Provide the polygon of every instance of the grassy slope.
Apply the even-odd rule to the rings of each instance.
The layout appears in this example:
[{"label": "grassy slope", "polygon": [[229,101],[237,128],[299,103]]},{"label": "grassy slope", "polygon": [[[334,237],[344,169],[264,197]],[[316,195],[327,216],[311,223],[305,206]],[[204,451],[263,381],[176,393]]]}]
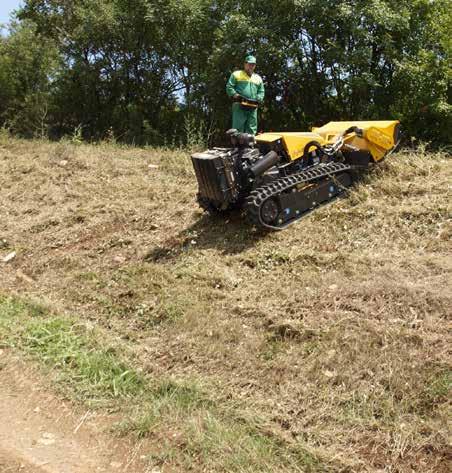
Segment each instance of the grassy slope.
[{"label": "grassy slope", "polygon": [[[46,304],[52,314],[69,314],[87,327],[96,329],[98,350],[105,356],[103,345],[113,343],[139,373],[133,380],[134,392],[122,406],[121,431],[148,437],[162,448],[151,452],[151,461],[171,471],[288,471],[394,471],[447,472],[450,459],[447,424],[451,369],[447,326],[451,303],[450,212],[448,191],[451,175],[450,161],[444,154],[398,153],[344,199],[322,208],[282,233],[261,235],[245,225],[236,214],[226,220],[207,218],[195,207],[196,186],[187,154],[168,151],[16,141],[4,138],[0,143],[2,178],[0,206],[0,240],[5,239],[0,256],[16,249],[18,257],[0,270],[3,320],[10,320],[11,294]],[[31,312],[32,321],[16,323],[15,345],[44,359],[48,350],[33,350],[37,319],[48,329],[62,322]],[[63,378],[77,384],[78,374]],[[13,340],[11,324],[4,322]]]}]

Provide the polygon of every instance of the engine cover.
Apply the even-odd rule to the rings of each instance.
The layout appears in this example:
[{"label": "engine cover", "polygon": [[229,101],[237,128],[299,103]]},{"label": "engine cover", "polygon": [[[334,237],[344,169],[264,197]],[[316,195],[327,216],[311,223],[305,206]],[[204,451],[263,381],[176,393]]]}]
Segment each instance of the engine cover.
[{"label": "engine cover", "polygon": [[234,149],[224,149],[216,148],[200,153],[196,153],[191,156],[192,161],[199,187],[198,198],[209,201],[211,204],[220,209],[226,209],[230,204],[234,203],[238,200],[240,192],[240,160],[239,153]]}]

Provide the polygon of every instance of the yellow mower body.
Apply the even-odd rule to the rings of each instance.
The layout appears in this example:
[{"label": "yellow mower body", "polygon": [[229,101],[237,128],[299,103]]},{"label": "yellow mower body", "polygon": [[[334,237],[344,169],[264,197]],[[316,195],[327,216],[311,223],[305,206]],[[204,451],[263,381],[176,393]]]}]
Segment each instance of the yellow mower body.
[{"label": "yellow mower body", "polygon": [[291,160],[296,160],[303,156],[305,151],[305,147],[311,142],[315,141],[322,145],[327,143],[323,137],[317,133],[307,132],[288,132],[276,133],[271,132],[265,133],[256,136],[256,143],[272,143],[281,140],[287,153]]},{"label": "yellow mower body", "polygon": [[311,132],[276,132],[264,133],[256,136],[257,143],[265,143],[269,144],[279,141],[282,143],[287,154],[291,160],[296,160],[302,157],[305,153],[311,149],[306,150],[306,146],[310,143],[315,142],[322,146],[335,142],[338,136],[344,133],[353,126],[358,128],[363,131],[360,137],[356,132],[349,133],[344,136],[344,147],[354,150],[360,151],[369,152],[375,162],[380,161],[390,151],[396,146],[399,121],[393,120],[391,121],[362,121],[340,122],[331,122],[321,127],[313,128]]},{"label": "yellow mower body", "polygon": [[400,139],[398,120],[330,122],[309,132],[269,132],[254,136],[232,129],[227,132],[231,140],[231,148],[214,148],[191,156],[199,188],[197,198],[199,205],[208,212],[216,213],[237,208],[245,209],[248,220],[258,227],[270,230],[281,230],[296,222],[313,209],[340,196],[359,179],[360,174],[393,152]]}]

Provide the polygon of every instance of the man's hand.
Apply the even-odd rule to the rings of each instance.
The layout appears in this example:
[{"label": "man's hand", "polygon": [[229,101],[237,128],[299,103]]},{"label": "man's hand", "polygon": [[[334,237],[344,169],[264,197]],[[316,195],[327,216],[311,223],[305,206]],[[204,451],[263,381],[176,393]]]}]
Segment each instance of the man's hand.
[{"label": "man's hand", "polygon": [[234,94],[232,98],[234,99],[232,100],[238,100],[240,99],[240,95],[236,93],[237,94]]}]

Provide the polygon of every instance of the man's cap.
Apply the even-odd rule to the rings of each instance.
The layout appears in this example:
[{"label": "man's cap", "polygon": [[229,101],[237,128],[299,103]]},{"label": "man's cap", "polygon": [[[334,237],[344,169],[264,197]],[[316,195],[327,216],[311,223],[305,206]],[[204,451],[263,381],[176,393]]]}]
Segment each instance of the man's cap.
[{"label": "man's cap", "polygon": [[256,64],[256,60],[255,56],[251,55],[247,55],[249,56],[246,56],[245,61],[246,63],[255,64]]}]

